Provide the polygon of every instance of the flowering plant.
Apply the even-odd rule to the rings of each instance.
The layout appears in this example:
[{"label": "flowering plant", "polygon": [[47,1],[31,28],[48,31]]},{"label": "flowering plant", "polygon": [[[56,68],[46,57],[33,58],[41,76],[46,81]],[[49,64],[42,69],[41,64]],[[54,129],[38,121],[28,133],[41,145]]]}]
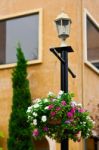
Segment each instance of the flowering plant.
[{"label": "flowering plant", "polygon": [[93,121],[90,117],[88,111],[82,108],[82,106],[80,103],[78,104],[74,101],[72,100],[74,95],[73,94],[65,93],[62,91],[60,91],[57,97],[53,92],[49,92],[48,96],[45,98],[40,99],[36,99],[36,103],[35,103],[27,109],[28,121],[30,124],[32,131],[33,137],[36,139],[41,139],[42,137],[47,135],[48,136],[53,139],[57,140],[59,142],[63,139],[68,138],[72,139],[74,141],[80,141],[81,137],[86,138],[88,138],[91,134],[94,122]]}]

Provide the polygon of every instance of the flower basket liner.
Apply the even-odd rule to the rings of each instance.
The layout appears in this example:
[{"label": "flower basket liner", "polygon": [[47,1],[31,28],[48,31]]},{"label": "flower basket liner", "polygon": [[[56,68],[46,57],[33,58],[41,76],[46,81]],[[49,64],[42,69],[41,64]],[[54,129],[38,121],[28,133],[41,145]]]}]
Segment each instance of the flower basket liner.
[{"label": "flower basket liner", "polygon": [[50,119],[49,122],[50,125],[60,125],[61,123],[61,119],[57,120]]}]

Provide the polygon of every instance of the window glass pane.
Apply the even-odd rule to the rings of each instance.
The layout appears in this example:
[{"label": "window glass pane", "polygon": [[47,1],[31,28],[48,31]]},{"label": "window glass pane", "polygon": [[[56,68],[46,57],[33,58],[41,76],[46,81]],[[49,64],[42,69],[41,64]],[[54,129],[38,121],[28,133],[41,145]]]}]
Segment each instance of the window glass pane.
[{"label": "window glass pane", "polygon": [[[5,42],[3,41],[5,44],[3,47],[3,51],[5,51],[5,64],[12,63],[16,62],[16,47],[18,42],[20,43],[25,56],[27,60],[31,60],[38,59],[38,36],[39,18],[38,13],[35,14],[27,16],[20,17],[18,18],[14,18],[9,20],[5,20],[4,23],[6,24],[5,31],[5,39],[2,39],[6,41]],[[0,31],[0,38],[2,38],[2,34]],[[0,48],[1,50],[1,46]]]},{"label": "window glass pane", "polygon": [[5,28],[6,30],[6,26],[5,22],[0,22],[0,64],[4,64],[5,62],[5,44],[6,40],[4,39],[6,39],[6,35],[5,30],[6,32]]},{"label": "window glass pane", "polygon": [[90,61],[95,67],[99,69],[99,30],[94,23],[93,23],[89,17],[87,17],[87,57],[88,61]]}]

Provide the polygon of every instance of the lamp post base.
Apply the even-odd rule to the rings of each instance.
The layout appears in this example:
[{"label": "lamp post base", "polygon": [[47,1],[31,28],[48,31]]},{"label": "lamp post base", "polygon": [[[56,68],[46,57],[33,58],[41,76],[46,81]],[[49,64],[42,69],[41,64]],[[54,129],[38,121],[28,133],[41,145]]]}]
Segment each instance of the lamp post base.
[{"label": "lamp post base", "polygon": [[61,150],[68,150],[69,146],[69,142],[68,139],[65,139],[61,141]]}]

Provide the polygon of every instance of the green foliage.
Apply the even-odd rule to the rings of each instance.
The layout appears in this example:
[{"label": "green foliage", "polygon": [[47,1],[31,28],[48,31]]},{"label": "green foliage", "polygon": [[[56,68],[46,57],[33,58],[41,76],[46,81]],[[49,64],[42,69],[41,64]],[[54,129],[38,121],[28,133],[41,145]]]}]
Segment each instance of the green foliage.
[{"label": "green foliage", "polygon": [[25,59],[24,55],[20,46],[17,49],[17,64],[13,71],[12,76],[12,80],[13,94],[12,111],[9,122],[9,131],[8,146],[8,150],[33,150],[33,145],[31,135],[30,127],[28,122],[27,121],[27,116],[26,111],[28,107],[31,103],[31,96],[29,88],[29,81],[27,79],[27,63]]},{"label": "green foliage", "polygon": [[[0,138],[3,138],[4,136],[3,132],[1,130],[0,132]],[[1,146],[0,149],[1,150],[3,150]]]},{"label": "green foliage", "polygon": [[57,96],[53,93],[51,92],[50,91],[47,97],[45,98],[34,100],[37,102],[27,108],[28,120],[30,123],[33,134],[33,137],[36,139],[41,139],[42,137],[47,135],[48,136],[53,139],[57,140],[59,142],[63,139],[68,138],[72,139],[74,141],[80,141],[81,139],[81,137],[86,138],[87,138],[91,135],[94,122],[93,121],[90,117],[88,111],[84,109],[80,103],[78,104],[74,101],[72,100],[74,95],[69,93],[65,93],[62,91],[61,90]]}]

